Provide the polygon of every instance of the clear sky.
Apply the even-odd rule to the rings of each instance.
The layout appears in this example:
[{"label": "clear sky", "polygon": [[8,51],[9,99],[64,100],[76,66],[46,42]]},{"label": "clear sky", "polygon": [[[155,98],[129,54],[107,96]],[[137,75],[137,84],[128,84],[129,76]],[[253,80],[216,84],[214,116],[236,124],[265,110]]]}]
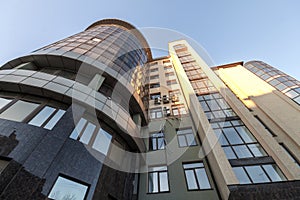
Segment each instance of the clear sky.
[{"label": "clear sky", "polygon": [[0,66],[11,59],[27,54],[36,49],[83,30],[92,23],[104,18],[118,18],[129,22],[138,28],[149,27],[158,27],[172,29],[187,35],[195,40],[205,48],[216,65],[239,61],[262,60],[300,80],[300,0],[253,0],[249,1],[241,0],[187,0],[183,1],[175,0],[87,0],[83,1],[69,0],[1,0],[0,5],[0,23],[1,27],[0,36]]}]

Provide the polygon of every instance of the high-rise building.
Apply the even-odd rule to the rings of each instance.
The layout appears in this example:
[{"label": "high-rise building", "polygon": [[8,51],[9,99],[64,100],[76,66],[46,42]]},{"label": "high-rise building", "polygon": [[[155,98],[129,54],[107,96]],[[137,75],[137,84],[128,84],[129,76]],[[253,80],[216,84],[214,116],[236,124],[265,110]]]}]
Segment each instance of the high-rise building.
[{"label": "high-rise building", "polygon": [[117,19],[106,19],[94,23],[82,32],[37,50],[28,55],[10,61],[0,67],[0,199],[71,199],[75,200],[90,199],[126,200],[189,199],[300,199],[300,82],[265,63],[257,61],[233,63],[221,66],[209,67],[189,43],[185,40],[169,41],[169,56],[157,58],[153,58],[148,43],[141,33],[128,23]]}]

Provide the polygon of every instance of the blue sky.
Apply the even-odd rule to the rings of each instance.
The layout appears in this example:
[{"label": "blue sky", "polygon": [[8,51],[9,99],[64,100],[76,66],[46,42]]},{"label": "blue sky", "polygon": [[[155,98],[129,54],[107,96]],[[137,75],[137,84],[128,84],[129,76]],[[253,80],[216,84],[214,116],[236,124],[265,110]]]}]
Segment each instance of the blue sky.
[{"label": "blue sky", "polygon": [[0,22],[1,26],[0,37],[0,65],[12,59],[28,53],[36,49],[83,30],[92,23],[104,18],[119,18],[129,22],[138,28],[149,27],[158,27],[172,29],[187,35],[195,40],[205,48],[216,65],[239,61],[260,60],[265,61],[300,80],[300,0],[253,0],[249,1],[233,0],[212,0],[206,1],[202,0],[184,1],[175,0],[171,1],[163,0],[153,0],[149,1],[139,0],[87,0],[83,1],[59,0],[28,0],[24,1],[10,0],[0,2]]}]

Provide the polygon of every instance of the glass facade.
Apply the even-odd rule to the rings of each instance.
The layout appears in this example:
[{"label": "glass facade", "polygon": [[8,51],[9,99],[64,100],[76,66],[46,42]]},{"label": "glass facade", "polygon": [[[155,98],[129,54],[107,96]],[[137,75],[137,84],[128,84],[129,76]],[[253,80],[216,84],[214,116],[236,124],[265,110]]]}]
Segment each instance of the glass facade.
[{"label": "glass facade", "polygon": [[257,61],[250,61],[252,62],[245,63],[244,67],[256,75],[260,78],[265,81],[284,94],[294,101],[299,105],[300,105],[300,82],[292,77],[269,65],[263,62]]},{"label": "glass facade", "polygon": [[3,106],[0,110],[0,118],[14,121],[27,123],[35,126],[42,127],[49,130],[52,130],[54,126],[55,126],[65,113],[65,110],[46,105],[45,106],[43,101],[30,101],[12,97],[10,98],[0,98],[0,107]]},{"label": "glass facade", "polygon": [[[202,70],[200,66],[196,63],[189,53],[188,48],[184,45],[178,45],[175,49],[176,53],[179,58],[184,69],[187,73],[187,75],[194,90],[200,104],[218,139],[220,144],[221,145],[228,160],[240,160],[238,167],[232,161],[231,163],[235,173],[241,184],[268,182],[273,180],[270,174],[269,178],[265,169],[269,169],[269,173],[275,176],[282,177],[279,173],[282,173],[275,164],[271,163],[268,165],[263,165],[262,167],[256,166],[243,166],[248,164],[242,161],[255,157],[258,158],[268,157],[267,154],[253,135],[225,100]],[[279,181],[286,180],[283,178],[278,178],[275,180]],[[260,161],[257,159],[255,164],[259,165]],[[194,75],[198,73],[198,77]],[[276,176],[275,172],[279,172]],[[261,172],[266,172],[265,175]],[[274,168],[270,168],[271,165]]]}]

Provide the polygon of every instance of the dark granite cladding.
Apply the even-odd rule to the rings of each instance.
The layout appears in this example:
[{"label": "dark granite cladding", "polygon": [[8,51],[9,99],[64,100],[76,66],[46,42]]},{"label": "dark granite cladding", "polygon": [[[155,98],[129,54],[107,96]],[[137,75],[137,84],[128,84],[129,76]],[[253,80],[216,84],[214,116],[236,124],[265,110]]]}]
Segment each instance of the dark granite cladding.
[{"label": "dark granite cladding", "polygon": [[300,181],[290,181],[288,182],[283,182],[269,183],[263,184],[247,185],[243,185],[229,186],[230,192],[230,194],[229,199],[234,200],[242,200],[247,199],[251,200],[252,199],[259,200],[272,199],[285,200],[289,200],[300,199]]},{"label": "dark granite cladding", "polygon": [[100,178],[98,183],[94,194],[93,199],[110,200],[114,199],[119,200],[129,200],[133,199],[133,188],[134,174],[130,173],[123,172],[110,168],[106,166],[103,166]]},{"label": "dark granite cladding", "polygon": [[[69,136],[74,128],[72,109],[71,106],[62,118],[56,125],[53,130],[48,130],[26,124],[0,119],[0,143],[1,151],[0,158],[10,162],[0,175],[0,199],[14,200],[35,199],[33,200],[45,199],[49,193],[59,175],[64,175],[81,181],[89,185],[87,199],[103,199],[109,199],[107,194],[112,194],[117,199],[131,199],[133,188],[132,182],[134,177],[133,175],[117,171],[106,167],[102,171],[102,163],[89,153],[91,152],[81,142],[70,139]],[[84,109],[78,107],[73,107],[76,111],[78,119],[84,113]]]},{"label": "dark granite cladding", "polygon": [[1,136],[0,134],[0,155],[2,156],[6,156],[17,146],[18,142],[16,139],[16,135],[15,135],[14,131],[8,136],[10,137],[5,136]]},{"label": "dark granite cladding", "polygon": [[11,162],[0,176],[0,187],[1,192],[0,199],[3,200],[19,200],[30,199],[41,200],[47,198],[41,193],[45,180],[33,175],[25,170],[22,166],[14,161],[11,161]]}]

